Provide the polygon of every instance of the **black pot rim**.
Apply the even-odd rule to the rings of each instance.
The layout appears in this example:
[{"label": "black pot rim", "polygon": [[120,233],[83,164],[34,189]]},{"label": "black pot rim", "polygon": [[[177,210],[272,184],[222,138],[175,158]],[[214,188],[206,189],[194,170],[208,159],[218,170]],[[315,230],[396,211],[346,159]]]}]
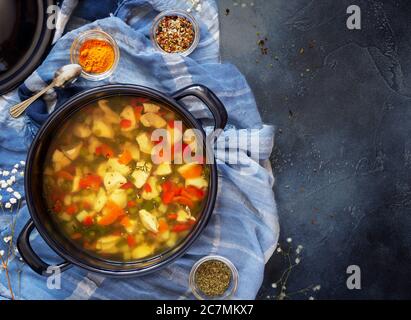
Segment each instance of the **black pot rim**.
[{"label": "black pot rim", "polygon": [[[113,270],[100,268],[84,263],[81,259],[77,259],[69,252],[47,231],[38,215],[33,207],[32,193],[35,191],[31,189],[32,181],[31,170],[33,165],[34,153],[40,141],[52,131],[56,122],[63,123],[61,120],[62,113],[71,108],[73,109],[68,116],[69,117],[87,105],[91,102],[108,97],[121,95],[128,96],[147,96],[164,103],[184,118],[192,128],[199,129],[203,134],[205,139],[205,133],[201,125],[188,110],[187,110],[173,98],[157,90],[142,86],[130,84],[115,84],[111,85],[105,85],[86,90],[75,95],[62,105],[59,109],[54,111],[40,129],[33,141],[28,152],[25,171],[25,186],[26,200],[30,215],[38,232],[49,246],[62,258],[74,265],[78,266],[86,270],[110,276],[135,276],[144,275],[155,271],[167,265],[183,255],[200,235],[210,219],[214,208],[217,195],[218,183],[217,167],[215,161],[209,164],[210,168],[210,184],[207,199],[202,212],[200,218],[194,228],[178,246],[178,250],[161,261],[161,256],[165,254],[164,252],[156,256],[143,260],[137,262],[152,261],[159,259],[159,262],[147,267],[135,269]],[[103,259],[92,256],[93,259],[102,260],[110,265],[114,265],[119,266],[132,264],[134,262],[116,262]],[[101,94],[101,96],[96,97],[97,94]],[[91,99],[86,101],[83,100],[89,98]]]},{"label": "black pot rim", "polygon": [[10,75],[0,81],[0,96],[14,89],[18,86],[39,66],[50,47],[55,33],[55,29],[49,29],[47,26],[47,14],[46,10],[49,6],[58,4],[56,0],[37,0],[39,4],[38,20],[39,19],[36,32],[33,39],[33,43],[23,58],[21,58],[25,61],[21,61],[18,66],[15,66]]}]

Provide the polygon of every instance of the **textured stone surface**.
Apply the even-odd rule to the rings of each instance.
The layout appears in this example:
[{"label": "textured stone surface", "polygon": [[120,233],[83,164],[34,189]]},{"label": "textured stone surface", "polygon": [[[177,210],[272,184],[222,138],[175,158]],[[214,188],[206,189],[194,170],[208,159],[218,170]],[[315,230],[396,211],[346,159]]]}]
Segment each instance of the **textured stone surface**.
[{"label": "textured stone surface", "polygon": [[[222,46],[224,60],[234,63],[246,76],[254,92],[264,120],[277,126],[276,146],[272,161],[276,177],[275,191],[278,202],[281,227],[281,245],[287,249],[286,238],[291,237],[293,249],[299,244],[304,245],[300,264],[292,270],[287,283],[287,292],[292,293],[311,285],[321,284],[321,291],[306,293],[317,298],[411,298],[410,266],[411,220],[410,214],[411,200],[410,176],[411,170],[411,25],[411,2],[406,0],[366,1],[302,0],[242,1],[218,0],[221,14]],[[265,282],[260,293],[260,298],[277,295],[271,284],[279,279],[287,265],[284,258],[276,253],[267,266]],[[346,27],[346,10],[349,4],[358,4],[362,10],[362,31],[349,31]],[[349,291],[346,286],[346,267],[352,264],[360,265],[362,272],[362,290]],[[257,44],[258,35],[267,38],[268,55],[262,55]],[[297,299],[307,299],[304,294],[298,293],[290,297]]]}]

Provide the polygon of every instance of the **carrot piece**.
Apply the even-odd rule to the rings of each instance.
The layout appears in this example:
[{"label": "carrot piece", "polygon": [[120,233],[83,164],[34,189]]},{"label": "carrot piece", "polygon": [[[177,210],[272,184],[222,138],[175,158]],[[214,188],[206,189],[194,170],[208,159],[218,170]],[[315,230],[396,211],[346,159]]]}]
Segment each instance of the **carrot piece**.
[{"label": "carrot piece", "polygon": [[136,201],[131,200],[127,202],[127,207],[131,208],[136,207],[137,204]]},{"label": "carrot piece", "polygon": [[62,204],[60,200],[57,200],[54,204],[52,210],[52,211],[56,213],[60,213],[62,210]]},{"label": "carrot piece", "polygon": [[162,219],[161,219],[157,222],[159,222],[159,227],[158,229],[160,233],[162,233],[168,231],[169,227],[166,221]]},{"label": "carrot piece", "polygon": [[74,179],[73,175],[68,172],[64,170],[62,170],[56,173],[56,174],[58,178],[61,178],[68,181],[73,181]]},{"label": "carrot piece", "polygon": [[121,219],[120,224],[125,227],[128,227],[130,225],[130,221],[129,217],[125,216],[125,217]]},{"label": "carrot piece", "polygon": [[177,233],[186,231],[191,229],[191,225],[187,224],[179,224],[175,225],[172,229],[172,231]]},{"label": "carrot piece", "polygon": [[107,226],[112,224],[120,217],[124,215],[124,211],[118,205],[111,201],[109,201],[105,206],[103,209],[103,216],[98,220],[98,224],[102,226]]},{"label": "carrot piece", "polygon": [[198,201],[202,200],[204,198],[205,192],[202,190],[193,186],[189,186],[185,188],[182,191],[181,195],[185,197],[190,199],[195,202]]},{"label": "carrot piece", "polygon": [[173,202],[188,206],[189,208],[193,208],[194,206],[194,204],[192,200],[183,196],[178,196],[173,198]]},{"label": "carrot piece", "polygon": [[183,171],[184,170],[180,170],[179,173],[186,179],[190,179],[199,177],[202,175],[203,167],[200,165],[196,164],[189,167],[189,168]]},{"label": "carrot piece", "polygon": [[150,184],[146,183],[144,186],[144,191],[148,193],[151,192],[152,192],[152,188],[151,188]]},{"label": "carrot piece", "polygon": [[176,220],[178,216],[176,215],[178,214],[173,214],[171,213],[167,215],[167,218],[170,220]]},{"label": "carrot piece", "polygon": [[130,151],[128,150],[124,150],[122,154],[119,157],[119,163],[126,165],[132,160],[132,156]]},{"label": "carrot piece", "polygon": [[74,215],[78,210],[77,211],[77,206],[74,204],[71,205],[66,208],[66,213],[70,215]]},{"label": "carrot piece", "polygon": [[80,239],[81,237],[82,239],[82,234],[80,233],[75,233],[71,235],[71,239],[76,240]]},{"label": "carrot piece", "polygon": [[101,144],[103,145],[98,146],[95,151],[95,154],[99,156],[103,156],[107,158],[110,158],[114,156],[114,152],[112,148],[106,144]]},{"label": "carrot piece", "polygon": [[93,218],[91,216],[87,216],[83,221],[83,224],[86,226],[90,226],[94,224]]},{"label": "carrot piece", "polygon": [[133,188],[134,186],[131,182],[127,182],[120,187],[120,188],[125,190]]},{"label": "carrot piece", "polygon": [[131,120],[126,119],[122,119],[120,122],[120,127],[124,129],[130,128],[132,124]]},{"label": "carrot piece", "polygon": [[137,121],[139,121],[141,117],[144,107],[142,106],[134,106],[134,113]]},{"label": "carrot piece", "polygon": [[131,247],[131,248],[136,246],[136,241],[135,237],[131,236],[133,235],[128,235],[127,240],[128,246]]},{"label": "carrot piece", "polygon": [[100,176],[96,175],[89,175],[84,178],[80,179],[79,183],[80,189],[91,189],[97,191],[100,187],[102,183],[102,180]]}]

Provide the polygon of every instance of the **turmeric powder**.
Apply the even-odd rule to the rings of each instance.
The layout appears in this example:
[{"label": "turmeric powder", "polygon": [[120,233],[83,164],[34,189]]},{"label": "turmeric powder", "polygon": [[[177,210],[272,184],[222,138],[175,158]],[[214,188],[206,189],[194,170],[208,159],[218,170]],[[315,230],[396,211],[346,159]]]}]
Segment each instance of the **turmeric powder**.
[{"label": "turmeric powder", "polygon": [[110,69],[114,62],[115,58],[115,54],[114,49],[111,44],[103,40],[91,39],[84,42],[81,47],[79,53],[79,63],[85,72],[90,73],[103,73]]}]

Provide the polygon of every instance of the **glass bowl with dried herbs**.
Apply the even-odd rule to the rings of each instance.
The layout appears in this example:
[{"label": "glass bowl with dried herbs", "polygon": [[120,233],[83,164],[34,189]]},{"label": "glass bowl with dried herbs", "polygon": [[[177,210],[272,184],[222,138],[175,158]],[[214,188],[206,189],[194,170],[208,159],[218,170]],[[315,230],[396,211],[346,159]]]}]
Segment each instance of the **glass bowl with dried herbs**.
[{"label": "glass bowl with dried herbs", "polygon": [[193,52],[199,43],[200,37],[200,28],[196,19],[186,11],[178,9],[162,11],[154,20],[151,29],[151,39],[155,48],[163,53],[170,54],[180,54],[184,56],[187,56]]},{"label": "glass bowl with dried herbs", "polygon": [[195,263],[190,273],[189,280],[190,289],[196,298],[200,300],[225,300],[231,298],[237,290],[239,275],[235,266],[227,259],[223,257],[214,255],[212,256],[206,256]]}]

